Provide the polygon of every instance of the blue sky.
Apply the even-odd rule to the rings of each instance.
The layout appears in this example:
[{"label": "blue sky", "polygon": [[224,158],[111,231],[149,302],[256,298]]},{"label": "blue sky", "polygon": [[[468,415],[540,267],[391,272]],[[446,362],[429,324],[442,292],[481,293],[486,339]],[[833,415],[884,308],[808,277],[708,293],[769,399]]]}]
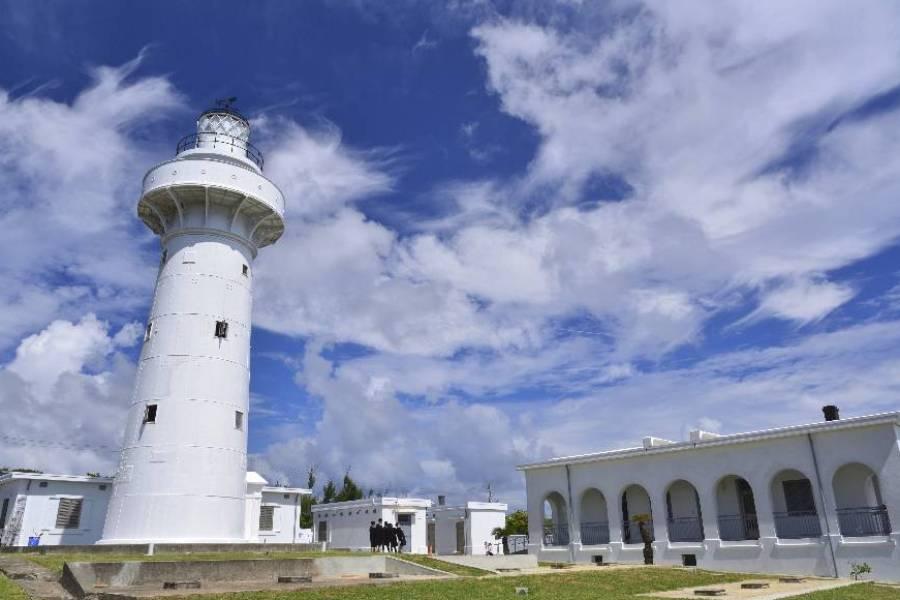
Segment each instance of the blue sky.
[{"label": "blue sky", "polygon": [[513,466],[548,456],[635,445],[646,434],[682,440],[692,428],[731,432],[819,420],[819,406],[835,402],[847,416],[896,409],[900,378],[900,247],[900,44],[898,7],[888,4],[726,2],[686,7],[678,2],[360,2],[0,3],[0,221],[0,276],[0,463],[63,471],[112,470],[158,260],[158,243],[134,215],[144,170],[167,157],[214,98],[233,95],[254,124],[254,141],[266,155],[266,175],[284,190],[288,207],[286,236],[256,260],[250,463],[273,480],[302,483],[311,464],[326,478],[350,470],[366,487],[398,493],[478,498],[489,481],[511,504],[521,504],[523,483]]}]

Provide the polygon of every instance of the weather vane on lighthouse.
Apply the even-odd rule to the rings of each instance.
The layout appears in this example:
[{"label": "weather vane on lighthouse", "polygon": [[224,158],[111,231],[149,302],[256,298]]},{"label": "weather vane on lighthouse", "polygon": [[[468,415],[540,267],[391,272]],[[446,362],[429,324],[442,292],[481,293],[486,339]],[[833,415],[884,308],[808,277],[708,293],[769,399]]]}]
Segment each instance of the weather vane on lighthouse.
[{"label": "weather vane on lighthouse", "polygon": [[161,240],[162,258],[127,418],[124,442],[101,543],[193,542],[230,543],[244,539],[246,482],[247,424],[249,401],[252,265],[259,249],[277,242],[284,230],[284,203],[281,191],[262,174],[263,156],[250,142],[250,122],[232,108],[234,96],[215,101],[217,106],[200,114],[195,132],[180,140],[174,158],[150,169],[144,179],[137,215]]}]

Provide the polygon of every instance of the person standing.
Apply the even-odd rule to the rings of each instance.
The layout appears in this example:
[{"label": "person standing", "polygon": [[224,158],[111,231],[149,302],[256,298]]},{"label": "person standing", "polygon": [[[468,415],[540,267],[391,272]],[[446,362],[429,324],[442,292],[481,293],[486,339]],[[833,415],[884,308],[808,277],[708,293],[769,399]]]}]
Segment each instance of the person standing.
[{"label": "person standing", "polygon": [[393,525],[389,522],[385,522],[385,540],[386,550],[389,552],[393,552],[395,544],[395,535]]},{"label": "person standing", "polygon": [[396,529],[396,533],[398,541],[398,547],[397,552],[401,554],[403,547],[407,544],[407,540],[405,534],[402,528],[398,526]]},{"label": "person standing", "polygon": [[376,552],[377,542],[377,534],[376,525],[375,521],[371,521],[369,529],[370,549],[372,552]]},{"label": "person standing", "polygon": [[385,534],[385,530],[380,517],[375,526],[375,543],[376,551],[382,551],[384,546]]}]

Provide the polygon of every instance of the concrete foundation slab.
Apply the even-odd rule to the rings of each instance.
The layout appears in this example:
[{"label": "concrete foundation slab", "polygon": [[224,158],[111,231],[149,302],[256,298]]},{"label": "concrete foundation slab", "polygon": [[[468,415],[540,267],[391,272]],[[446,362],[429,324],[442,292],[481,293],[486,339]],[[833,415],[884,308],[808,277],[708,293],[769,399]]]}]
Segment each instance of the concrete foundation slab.
[{"label": "concrete foundation slab", "polygon": [[66,563],[60,583],[74,596],[79,598],[96,593],[125,597],[162,592],[166,582],[198,582],[205,593],[217,588],[232,589],[236,586],[246,590],[275,588],[284,589],[286,584],[278,582],[286,578],[296,578],[295,583],[321,583],[369,578],[370,573],[385,573],[394,578],[429,577],[447,576],[426,567],[384,556],[373,555],[357,557],[323,557],[319,558],[200,561]]}]

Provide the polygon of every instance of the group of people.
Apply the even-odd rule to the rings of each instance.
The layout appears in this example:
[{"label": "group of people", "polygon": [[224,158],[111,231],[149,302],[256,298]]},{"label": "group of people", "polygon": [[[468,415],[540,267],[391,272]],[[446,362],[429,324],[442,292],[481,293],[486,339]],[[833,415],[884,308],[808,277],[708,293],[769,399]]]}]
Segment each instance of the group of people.
[{"label": "group of people", "polygon": [[369,532],[371,550],[374,552],[401,552],[407,541],[404,531],[400,527],[389,522],[383,522],[380,518],[376,521],[371,521]]}]

